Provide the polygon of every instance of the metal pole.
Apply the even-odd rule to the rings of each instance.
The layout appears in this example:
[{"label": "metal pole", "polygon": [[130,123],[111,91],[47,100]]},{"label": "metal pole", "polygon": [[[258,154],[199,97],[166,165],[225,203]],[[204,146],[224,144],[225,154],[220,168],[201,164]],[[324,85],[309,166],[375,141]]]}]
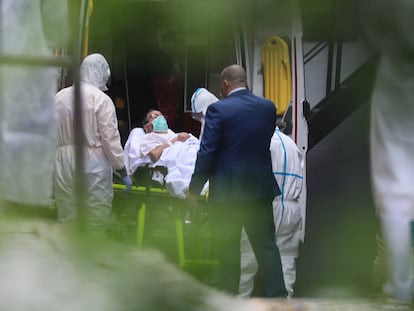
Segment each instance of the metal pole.
[{"label": "metal pole", "polygon": [[80,85],[79,68],[81,63],[84,44],[85,28],[87,19],[88,5],[88,0],[81,0],[78,35],[76,45],[73,50],[74,55],[73,60],[73,65],[74,97],[74,116],[75,150],[75,198],[78,211],[78,223],[80,231],[84,231],[87,227],[86,220],[86,192],[84,170],[84,159],[83,155],[84,137],[82,114],[82,102]]},{"label": "metal pole", "polygon": [[125,39],[123,35],[122,46],[123,66],[124,76],[125,84],[126,100],[128,119],[128,127],[130,133],[132,129],[131,119],[130,106],[129,90],[127,66],[125,54]]}]

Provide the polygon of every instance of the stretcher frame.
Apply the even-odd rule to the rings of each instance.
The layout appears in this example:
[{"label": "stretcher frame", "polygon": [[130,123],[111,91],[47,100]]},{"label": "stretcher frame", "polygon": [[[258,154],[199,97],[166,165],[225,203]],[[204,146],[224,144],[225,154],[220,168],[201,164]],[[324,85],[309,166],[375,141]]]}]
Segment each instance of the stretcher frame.
[{"label": "stretcher frame", "polygon": [[[187,268],[191,265],[211,265],[215,266],[220,263],[214,259],[187,258],[186,254],[184,226],[186,209],[182,207],[188,204],[183,200],[172,196],[165,187],[157,182],[152,180],[152,175],[157,171],[165,174],[167,169],[164,167],[149,167],[147,166],[138,168],[144,175],[137,176],[133,178],[134,181],[140,179],[139,184],[135,183],[131,188],[130,192],[137,195],[139,198],[140,204],[138,208],[136,223],[136,243],[137,247],[144,247],[144,241],[147,213],[148,204],[151,200],[149,199],[168,199],[168,201],[173,203],[175,219],[175,229],[177,249],[177,256],[178,266],[183,269]],[[114,183],[113,186],[114,191],[126,191],[125,185]],[[200,196],[200,201],[203,205],[207,202],[205,196]]]}]

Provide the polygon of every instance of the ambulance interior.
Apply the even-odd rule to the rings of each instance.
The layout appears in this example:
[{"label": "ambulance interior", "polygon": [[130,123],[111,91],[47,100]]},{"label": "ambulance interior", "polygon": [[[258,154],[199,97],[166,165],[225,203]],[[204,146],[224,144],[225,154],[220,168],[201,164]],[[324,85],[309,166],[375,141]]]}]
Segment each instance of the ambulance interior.
[{"label": "ambulance interior", "polygon": [[109,93],[116,105],[123,142],[132,128],[141,126],[146,113],[150,108],[160,109],[167,118],[170,128],[175,131],[188,131],[198,136],[199,123],[191,119],[191,96],[198,87],[205,87],[219,96],[219,75],[224,66],[236,62],[235,31],[231,22],[234,17],[230,8],[224,4],[220,7],[202,4],[192,5],[183,5],[164,2],[116,2],[109,2],[95,7],[91,16],[89,47],[89,53],[100,52],[108,58],[112,73]]},{"label": "ambulance interior", "polygon": [[[124,144],[132,128],[140,127],[147,111],[152,108],[157,108],[166,116],[171,129],[175,131],[187,131],[198,137],[200,124],[191,118],[191,96],[198,87],[206,87],[219,98],[219,75],[223,68],[230,64],[239,63],[245,67],[251,80],[249,84],[250,88],[255,89],[251,63],[245,56],[253,53],[248,52],[250,39],[246,27],[250,23],[244,18],[242,22],[239,12],[232,7],[231,2],[221,1],[208,2],[154,1],[109,1],[95,6],[90,17],[88,53],[99,52],[106,56],[110,64],[112,76],[109,94],[116,105],[120,131]],[[291,87],[289,79],[289,97]]]}]

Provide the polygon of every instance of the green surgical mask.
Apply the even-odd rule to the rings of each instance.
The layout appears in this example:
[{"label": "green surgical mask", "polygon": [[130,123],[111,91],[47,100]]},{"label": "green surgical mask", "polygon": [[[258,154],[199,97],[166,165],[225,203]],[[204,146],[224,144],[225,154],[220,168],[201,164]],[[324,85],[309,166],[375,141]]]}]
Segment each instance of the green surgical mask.
[{"label": "green surgical mask", "polygon": [[152,121],[153,126],[153,130],[154,132],[158,132],[162,133],[164,132],[168,132],[168,125],[166,120],[164,116],[160,115]]}]

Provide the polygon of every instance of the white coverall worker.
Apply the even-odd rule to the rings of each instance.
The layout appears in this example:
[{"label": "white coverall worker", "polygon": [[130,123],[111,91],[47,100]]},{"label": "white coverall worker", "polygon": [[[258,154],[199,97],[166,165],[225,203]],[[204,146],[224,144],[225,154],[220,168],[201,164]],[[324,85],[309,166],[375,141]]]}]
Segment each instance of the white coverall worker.
[{"label": "white coverall worker", "polygon": [[[32,207],[51,207],[51,203],[53,183],[53,160],[55,152],[56,132],[56,116],[54,108],[54,98],[58,76],[58,70],[54,67],[10,63],[0,62],[0,206],[5,202]],[[0,54],[19,57],[44,58],[53,56],[53,50],[59,46],[67,46],[69,31],[67,1],[28,0],[1,0],[0,5]]]},{"label": "white coverall worker", "polygon": [[204,88],[198,88],[193,94],[191,99],[192,115],[193,119],[197,120],[197,121],[201,122],[201,125],[199,139],[201,141],[202,136],[204,129],[206,112],[209,105],[218,101],[217,97],[206,89]]},{"label": "white coverall worker", "polygon": [[[293,140],[276,128],[275,132],[272,138],[270,147],[272,160],[272,166],[274,174],[281,191],[281,195],[276,197],[273,202],[273,209],[276,239],[276,243],[280,252],[285,285],[288,292],[288,297],[292,297],[294,291],[293,289],[296,278],[296,266],[295,261],[299,253],[299,245],[304,236],[304,231],[306,206],[300,202],[300,196],[302,192],[302,187],[304,175],[304,161],[303,156],[299,149]],[[241,296],[250,296],[253,290],[254,282],[254,276],[257,271],[257,265],[255,257],[245,232],[242,232],[241,245],[241,276],[239,292]]]},{"label": "white coverall worker", "polygon": [[[112,182],[113,178],[113,169],[125,171],[124,166],[124,156],[117,124],[115,107],[111,99],[102,91],[107,89],[106,84],[110,75],[109,65],[103,56],[99,54],[91,54],[84,59],[80,68],[80,73],[82,104],[82,114],[84,133],[84,172],[87,197],[87,216],[91,226],[101,229],[107,225],[112,204],[113,194]],[[58,136],[55,160],[55,197],[59,220],[65,222],[75,220],[77,211],[74,190],[75,156],[75,135],[73,123],[74,97],[74,85],[58,91],[55,98],[58,117]],[[128,180],[124,180],[127,186],[131,185],[130,178],[126,176]]]},{"label": "white coverall worker", "polygon": [[414,13],[414,1],[389,1],[381,0],[370,4],[376,8],[368,12],[374,16],[373,25],[367,33],[372,43],[376,44],[381,53],[379,65],[372,95],[370,139],[371,173],[374,201],[379,213],[385,248],[385,252],[388,274],[387,281],[384,287],[384,293],[397,301],[412,303],[414,299],[413,264],[413,236],[410,230],[414,220],[414,140],[413,136],[414,130],[414,61],[412,57],[414,50],[414,34],[412,30],[412,17]]}]

